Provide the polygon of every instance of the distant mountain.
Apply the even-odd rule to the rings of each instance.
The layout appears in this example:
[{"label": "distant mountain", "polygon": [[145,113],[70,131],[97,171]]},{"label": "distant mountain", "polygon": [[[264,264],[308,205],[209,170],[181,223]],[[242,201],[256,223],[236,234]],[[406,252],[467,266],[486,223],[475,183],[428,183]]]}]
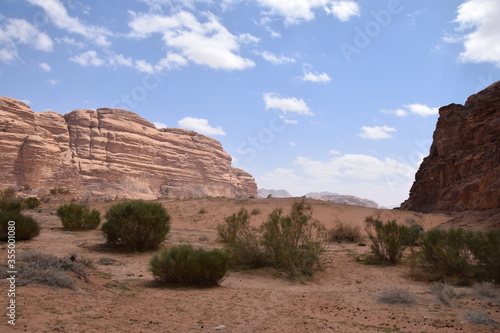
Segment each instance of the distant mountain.
[{"label": "distant mountain", "polygon": [[270,195],[274,198],[279,198],[292,197],[292,195],[287,192],[288,191],[281,189],[283,190],[266,189],[260,188],[262,189],[258,189],[258,198],[266,198]]},{"label": "distant mountain", "polygon": [[342,195],[324,191],[326,192],[311,192],[305,195],[308,198],[338,203],[343,204],[373,208],[379,208],[379,205],[375,202],[371,200],[357,197],[350,195]]}]

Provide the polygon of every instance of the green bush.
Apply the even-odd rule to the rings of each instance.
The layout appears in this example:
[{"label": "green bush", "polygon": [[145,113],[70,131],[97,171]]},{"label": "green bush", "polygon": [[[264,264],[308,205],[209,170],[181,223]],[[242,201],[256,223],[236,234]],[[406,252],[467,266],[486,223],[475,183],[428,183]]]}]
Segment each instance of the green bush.
[{"label": "green bush", "polygon": [[[32,217],[24,215],[18,212],[6,212],[0,211],[0,240],[7,241],[8,239],[9,232],[15,231],[15,241],[28,240],[33,238],[40,234],[40,226]],[[9,221],[15,221],[15,230],[10,230],[9,231],[9,227],[12,229],[13,225],[9,225]]]},{"label": "green bush", "polygon": [[106,238],[108,243],[122,245],[126,248],[133,251],[142,251],[151,249],[155,249],[165,240],[166,236],[170,229],[170,217],[164,208],[160,203],[147,202],[140,200],[132,200],[113,205],[107,212],[105,216],[107,220],[102,226],[103,233]]},{"label": "green bush", "polygon": [[71,203],[60,206],[57,211],[57,214],[61,221],[62,221],[63,227],[69,230],[88,230],[95,229],[99,226],[100,222],[100,212],[97,210],[91,210],[85,206],[77,204]]},{"label": "green bush", "polygon": [[12,199],[15,197],[16,191],[13,187],[9,187],[0,192],[0,197],[3,199],[7,200]]},{"label": "green bush", "polygon": [[259,245],[257,230],[249,226],[249,215],[246,209],[242,208],[239,212],[229,217],[225,218],[225,224],[219,225],[217,227],[219,238],[224,244],[225,249],[229,254],[232,263],[238,265],[247,265],[253,267],[258,267],[266,265],[263,252]]},{"label": "green bush", "polygon": [[474,280],[485,281],[493,281],[498,284],[500,283],[500,230],[482,231],[467,231],[459,228],[450,230],[432,229],[425,233],[422,239],[421,248],[418,258],[418,264],[426,269],[433,275],[429,278],[436,280],[442,280],[448,277],[452,277],[461,283],[469,283]]},{"label": "green bush", "polygon": [[37,208],[40,204],[40,200],[36,197],[29,197],[24,200],[24,203],[28,209],[32,209]]},{"label": "green bush", "polygon": [[309,223],[311,216],[304,214],[304,202],[293,203],[291,215],[283,216],[283,212],[280,208],[275,210],[269,215],[267,223],[262,224],[264,252],[269,263],[276,268],[285,271],[290,277],[294,277],[302,275],[312,276],[315,267],[319,267],[320,256],[323,250],[320,240],[324,233],[323,227],[317,222]]},{"label": "green bush", "polygon": [[1,199],[0,202],[0,211],[9,212],[13,212],[20,213],[22,209],[22,202],[18,200],[10,199]]},{"label": "green bush", "polygon": [[150,269],[155,279],[163,283],[172,284],[179,284],[187,286],[194,286],[209,287],[218,285],[223,279],[227,273],[229,255],[217,249],[210,250],[196,249],[189,245],[182,245],[168,249],[164,249],[157,254],[153,256],[150,262]]},{"label": "green bush", "polygon": [[384,224],[384,223],[378,219],[366,218],[368,219],[364,220],[368,222],[366,231],[371,241],[372,241],[371,250],[374,259],[383,263],[388,262],[392,264],[398,263],[401,259],[408,245],[412,242],[409,230],[406,226],[397,224],[395,219]]}]

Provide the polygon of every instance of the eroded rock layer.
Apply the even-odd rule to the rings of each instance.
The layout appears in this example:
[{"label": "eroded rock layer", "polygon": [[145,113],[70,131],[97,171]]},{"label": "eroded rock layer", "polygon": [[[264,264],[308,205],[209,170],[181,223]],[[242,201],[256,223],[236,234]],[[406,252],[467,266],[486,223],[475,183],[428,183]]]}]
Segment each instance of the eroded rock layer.
[{"label": "eroded rock layer", "polygon": [[103,108],[96,110],[83,109],[71,111],[64,116],[52,111],[35,113],[24,103],[8,97],[0,97],[0,184],[4,187],[20,187],[27,185],[41,193],[52,188],[65,188],[80,197],[89,195],[107,198],[131,198],[154,199],[159,197],[172,198],[193,198],[209,196],[221,196],[235,198],[257,196],[257,186],[252,176],[243,170],[231,166],[231,156],[224,151],[219,141],[189,130],[171,128],[158,130],[154,125],[132,112],[126,110]]},{"label": "eroded rock layer", "polygon": [[500,208],[500,80],[482,91],[469,97],[464,105],[454,104],[440,108],[439,117],[434,134],[429,156],[424,159],[416,175],[414,183],[410,191],[409,199],[402,204],[400,208],[424,212],[447,212],[471,210],[484,210]]}]

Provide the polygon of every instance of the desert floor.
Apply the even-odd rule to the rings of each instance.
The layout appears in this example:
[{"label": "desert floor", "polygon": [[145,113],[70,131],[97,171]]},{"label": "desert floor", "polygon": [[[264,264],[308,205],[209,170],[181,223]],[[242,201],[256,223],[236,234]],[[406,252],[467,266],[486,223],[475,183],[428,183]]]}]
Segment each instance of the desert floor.
[{"label": "desert floor", "polygon": [[[40,210],[25,211],[40,222],[42,230],[39,236],[30,241],[17,243],[18,255],[25,250],[34,250],[62,257],[73,253],[93,260],[95,268],[90,270],[90,282],[79,281],[77,290],[57,289],[39,285],[17,286],[17,320],[15,326],[8,325],[6,315],[0,325],[0,332],[258,332],[493,332],[495,329],[466,322],[463,314],[470,309],[488,312],[495,321],[500,322],[500,304],[477,299],[469,287],[455,287],[465,294],[448,306],[439,303],[430,291],[430,283],[412,278],[408,261],[396,266],[375,266],[356,261],[356,256],[369,252],[369,246],[343,243],[328,243],[323,258],[323,271],[318,271],[311,280],[291,282],[272,269],[231,271],[219,287],[206,289],[157,287],[148,269],[148,263],[154,252],[128,253],[110,249],[104,246],[105,239],[99,230],[84,232],[66,232],[55,214],[59,202],[43,203]],[[161,200],[171,216],[171,231],[163,246],[186,244],[207,248],[220,247],[215,228],[226,217],[245,207],[249,212],[255,209],[258,214],[252,215],[252,223],[259,226],[273,209],[281,207],[288,212],[294,199],[255,199],[239,200],[218,198],[193,200]],[[340,222],[364,227],[364,217],[380,215],[382,220],[396,219],[401,223],[417,222],[427,230],[449,220],[448,216],[422,214],[396,210],[382,210],[342,205],[320,201],[306,200],[311,206],[313,217],[329,228]],[[375,297],[380,291],[390,287],[402,287],[415,293],[417,300],[413,305],[389,305],[377,303]],[[100,265],[96,262],[102,258],[111,258],[118,260],[112,265]],[[91,204],[104,214],[111,203]],[[2,283],[2,299],[6,300],[7,283]],[[7,256],[2,254],[0,262],[5,262]],[[2,300],[2,309],[7,303]],[[2,252],[7,253],[3,244]]]}]

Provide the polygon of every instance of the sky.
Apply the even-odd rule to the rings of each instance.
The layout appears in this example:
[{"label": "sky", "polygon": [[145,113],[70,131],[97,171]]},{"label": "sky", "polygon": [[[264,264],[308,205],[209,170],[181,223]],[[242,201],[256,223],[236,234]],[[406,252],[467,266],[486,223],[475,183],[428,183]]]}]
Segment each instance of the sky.
[{"label": "sky", "polygon": [[260,188],[284,189],[295,196],[324,191],[367,198],[387,207],[397,206],[406,199],[421,161],[428,154],[440,107],[454,103],[463,104],[468,97],[500,79],[500,0],[184,0],[0,0],[0,95],[24,101],[36,112],[51,110],[64,114],[75,109],[120,108],[133,111],[159,127],[179,127],[194,130],[219,140],[233,159],[232,164],[252,174]]}]

